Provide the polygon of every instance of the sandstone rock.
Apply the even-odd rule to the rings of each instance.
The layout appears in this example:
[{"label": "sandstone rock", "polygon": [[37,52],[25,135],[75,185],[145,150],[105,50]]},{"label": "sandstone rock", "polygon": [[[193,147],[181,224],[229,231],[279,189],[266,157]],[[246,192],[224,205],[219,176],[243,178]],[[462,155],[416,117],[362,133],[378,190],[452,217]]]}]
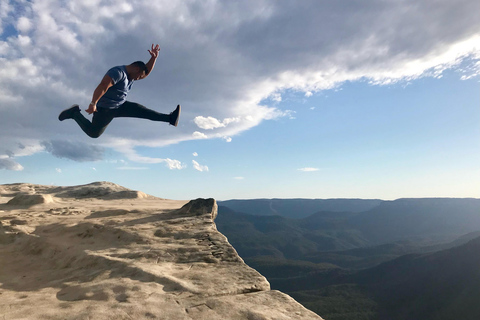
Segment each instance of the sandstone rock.
[{"label": "sandstone rock", "polygon": [[17,194],[14,198],[7,202],[8,205],[12,205],[29,206],[39,204],[52,203],[53,199],[51,195],[37,194]]},{"label": "sandstone rock", "polygon": [[[240,319],[250,320],[297,319],[322,319],[279,291],[271,291],[268,281],[255,270],[247,266],[222,234],[217,231],[213,220],[217,214],[217,205],[214,199],[199,199],[187,202],[161,199],[149,196],[128,197],[136,192],[114,184],[102,182],[84,186],[62,187],[2,185],[2,193],[13,194],[29,189],[56,199],[45,206],[17,207],[7,204],[0,204],[0,313],[6,319],[162,319],[168,320],[205,319],[211,320]],[[72,215],[53,214],[67,209]]]}]

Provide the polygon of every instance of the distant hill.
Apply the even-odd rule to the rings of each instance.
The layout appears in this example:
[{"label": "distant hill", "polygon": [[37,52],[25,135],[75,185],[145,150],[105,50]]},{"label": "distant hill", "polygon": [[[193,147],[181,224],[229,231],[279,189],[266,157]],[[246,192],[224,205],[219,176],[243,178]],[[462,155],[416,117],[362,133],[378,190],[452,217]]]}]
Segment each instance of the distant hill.
[{"label": "distant hill", "polygon": [[430,254],[405,256],[390,262],[382,264],[375,268],[360,272],[352,277],[357,283],[367,286],[379,304],[379,313],[382,318],[397,319],[460,319],[464,320],[471,319],[480,319],[480,237],[460,246]]},{"label": "distant hill", "polygon": [[280,216],[256,216],[234,212],[228,208],[224,207],[219,207],[219,214],[215,222],[219,231],[226,235],[229,241],[243,258],[259,256],[273,256],[278,258],[297,259],[302,259],[305,255],[321,251],[334,251],[351,249],[369,245],[369,243],[355,230],[343,230],[342,228],[322,229],[311,229],[305,228],[304,221],[300,220],[285,218]]},{"label": "distant hill", "polygon": [[379,206],[350,218],[347,225],[360,231],[372,242],[378,244],[383,244],[401,240],[413,240],[431,244],[452,241],[459,236],[480,230],[480,199],[436,198],[427,198],[423,199],[400,199],[393,201],[384,201]]},{"label": "distant hill", "polygon": [[357,199],[254,199],[250,200],[237,200],[217,201],[220,206],[227,207],[237,212],[241,212],[253,215],[260,215],[264,216],[277,215],[297,219],[303,218],[311,215],[317,212],[323,211],[340,212],[351,212],[356,213],[369,210],[381,204],[384,201],[375,199],[371,200]]},{"label": "distant hill", "polygon": [[[255,215],[237,212],[224,206],[219,206],[219,214],[216,220],[217,227],[228,239],[248,264],[266,276],[273,288],[287,292],[304,305],[329,320],[426,319],[479,319],[480,283],[480,199],[461,199],[434,198],[430,199],[400,199],[393,201],[380,201],[377,205],[360,212],[340,210],[316,211],[312,214],[298,218],[313,208],[296,209],[295,213],[281,212],[276,208],[287,208],[279,204],[282,200],[253,202],[247,205],[262,203],[264,210],[261,214]],[[270,205],[282,215],[274,215],[264,207]]]},{"label": "distant hill", "polygon": [[[480,319],[480,241],[480,237],[463,245],[434,253],[406,255],[375,267],[354,273],[339,269],[319,269],[318,271],[288,279],[269,279],[271,287],[288,293],[312,310],[322,315],[327,319],[356,319],[427,320],[448,320],[452,319],[473,320]],[[355,304],[359,308],[352,308]]]},{"label": "distant hill", "polygon": [[[316,263],[333,263],[345,268],[366,268],[395,258],[408,253],[423,253],[444,249],[445,245],[469,233],[480,231],[480,199],[401,199],[393,201],[384,201],[376,207],[362,213],[329,211],[317,212],[300,220],[278,216],[259,216],[236,212],[229,208],[220,205],[216,224],[220,231],[227,236],[242,257],[270,256],[287,259],[304,260]],[[468,237],[458,245],[472,238]]]},{"label": "distant hill", "polygon": [[303,260],[315,263],[331,263],[343,268],[352,269],[365,269],[396,258],[405,255],[415,253],[428,253],[447,249],[464,244],[471,240],[480,236],[480,231],[472,232],[460,237],[452,242],[436,244],[430,246],[420,245],[414,241],[402,241],[374,246],[334,252],[318,252],[304,256]]}]

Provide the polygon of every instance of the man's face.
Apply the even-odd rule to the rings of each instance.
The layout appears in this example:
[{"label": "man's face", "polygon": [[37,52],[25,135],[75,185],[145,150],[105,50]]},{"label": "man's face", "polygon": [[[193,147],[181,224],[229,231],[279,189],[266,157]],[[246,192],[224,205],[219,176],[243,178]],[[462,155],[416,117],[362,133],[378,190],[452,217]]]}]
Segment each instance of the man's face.
[{"label": "man's face", "polygon": [[135,68],[131,76],[132,76],[132,80],[140,80],[146,77],[146,75],[145,71],[140,69],[141,68]]}]

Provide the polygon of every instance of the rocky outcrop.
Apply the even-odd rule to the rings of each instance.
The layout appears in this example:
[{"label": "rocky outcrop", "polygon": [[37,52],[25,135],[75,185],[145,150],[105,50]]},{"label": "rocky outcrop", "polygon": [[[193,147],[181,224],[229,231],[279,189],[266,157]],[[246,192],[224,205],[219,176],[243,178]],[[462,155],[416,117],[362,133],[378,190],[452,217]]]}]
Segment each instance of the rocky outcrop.
[{"label": "rocky outcrop", "polygon": [[12,199],[7,202],[8,205],[27,206],[35,205],[38,204],[49,203],[53,202],[53,198],[49,195],[37,194],[18,194]]},{"label": "rocky outcrop", "polygon": [[[83,186],[69,187],[55,187],[24,184],[0,185],[0,314],[6,319],[179,319],[260,319],[322,319],[288,296],[278,291],[271,291],[269,283],[261,274],[246,265],[223,235],[217,231],[214,222],[217,212],[215,199],[198,199],[187,202],[161,199],[141,194],[114,184],[103,182]],[[8,202],[27,192],[31,195],[48,196],[55,201],[19,206],[15,206]]]}]

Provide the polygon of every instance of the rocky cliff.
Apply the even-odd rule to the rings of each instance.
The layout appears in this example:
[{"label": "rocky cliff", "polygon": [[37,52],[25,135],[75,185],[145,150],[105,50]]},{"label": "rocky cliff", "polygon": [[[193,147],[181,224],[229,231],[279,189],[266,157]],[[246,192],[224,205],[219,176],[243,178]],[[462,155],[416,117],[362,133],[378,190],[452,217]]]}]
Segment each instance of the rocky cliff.
[{"label": "rocky cliff", "polygon": [[262,275],[246,265],[223,235],[217,231],[214,221],[217,214],[217,205],[214,199],[200,199],[189,201],[176,201],[157,198],[107,182],[98,182],[83,186],[61,187],[21,184],[0,185],[0,319],[9,319],[207,319],[211,320],[240,319],[256,320],[279,319],[322,319],[314,313],[306,309],[286,294],[270,290],[270,285]]}]

